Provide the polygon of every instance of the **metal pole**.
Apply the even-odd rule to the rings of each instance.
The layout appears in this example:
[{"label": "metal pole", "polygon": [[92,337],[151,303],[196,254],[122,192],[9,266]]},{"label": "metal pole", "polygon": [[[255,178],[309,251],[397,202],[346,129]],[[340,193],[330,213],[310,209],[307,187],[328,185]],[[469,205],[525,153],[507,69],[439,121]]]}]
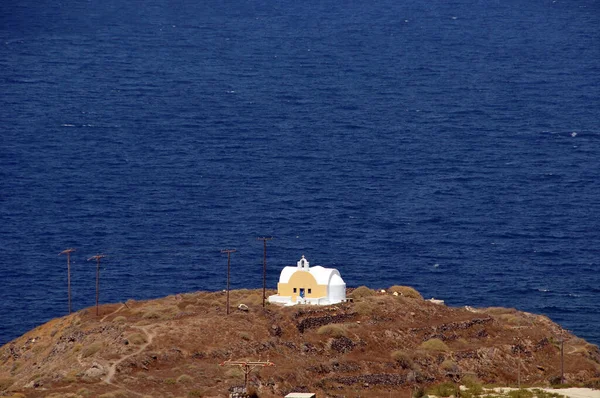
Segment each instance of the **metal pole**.
[{"label": "metal pole", "polygon": [[256,239],[259,240],[263,240],[263,244],[264,248],[263,253],[263,295],[262,304],[263,308],[265,308],[266,294],[266,264],[267,244],[267,240],[271,240],[274,238],[270,237],[269,238],[265,237],[260,237]]},{"label": "metal pole", "polygon": [[220,251],[222,252],[220,253],[227,253],[227,260],[228,258],[227,267],[227,291],[226,308],[226,312],[228,316],[230,312],[230,258],[230,254],[237,251],[235,250],[237,249],[224,249]]},{"label": "metal pole", "polygon": [[68,281],[68,309],[70,315],[72,311],[71,302],[71,287],[70,266],[70,254],[75,251],[77,250],[73,248],[69,248],[59,253],[59,255],[64,254],[68,255],[67,256],[67,261]]},{"label": "metal pole", "polygon": [[88,258],[88,262],[89,261],[93,259],[96,259],[96,266],[97,264],[96,271],[96,316],[100,315],[99,314],[99,279],[100,259],[105,257],[106,256],[102,254],[98,254],[98,255]]}]

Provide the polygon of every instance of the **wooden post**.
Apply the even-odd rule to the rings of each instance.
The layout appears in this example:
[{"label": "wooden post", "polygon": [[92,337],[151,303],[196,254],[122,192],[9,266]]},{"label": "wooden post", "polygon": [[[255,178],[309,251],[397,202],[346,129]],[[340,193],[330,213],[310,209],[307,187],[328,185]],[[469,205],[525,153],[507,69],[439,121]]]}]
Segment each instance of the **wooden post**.
[{"label": "wooden post", "polygon": [[226,312],[228,316],[230,312],[230,261],[230,257],[231,253],[236,252],[236,249],[224,249],[220,251],[222,252],[220,253],[227,253],[227,260],[228,258],[227,267],[227,291],[226,308]]},{"label": "wooden post", "polygon": [[72,311],[71,302],[71,287],[70,266],[70,254],[75,251],[77,250],[73,248],[69,248],[59,253],[59,255],[66,254],[67,256],[67,263],[68,285],[68,311],[70,315]]},{"label": "wooden post", "polygon": [[270,237],[269,238],[265,237],[260,237],[256,239],[259,240],[263,240],[263,244],[264,248],[263,253],[263,292],[262,305],[264,309],[265,307],[266,293],[266,264],[267,244],[267,240],[271,240],[274,238]]},{"label": "wooden post", "polygon": [[96,266],[97,264],[96,271],[96,316],[100,315],[99,314],[99,281],[100,259],[106,257],[106,256],[102,254],[99,254],[88,258],[88,262],[89,261],[93,259],[96,259]]},{"label": "wooden post", "polygon": [[563,384],[565,383],[564,378],[564,337],[561,336],[561,349],[560,353],[561,357],[561,384]]}]

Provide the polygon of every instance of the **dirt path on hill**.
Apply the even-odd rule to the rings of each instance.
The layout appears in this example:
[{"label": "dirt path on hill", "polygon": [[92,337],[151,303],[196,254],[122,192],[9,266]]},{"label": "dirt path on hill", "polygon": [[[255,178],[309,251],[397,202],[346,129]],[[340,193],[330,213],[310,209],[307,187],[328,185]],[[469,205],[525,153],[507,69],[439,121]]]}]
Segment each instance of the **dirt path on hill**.
[{"label": "dirt path on hill", "polygon": [[[152,342],[156,334],[149,329],[154,325],[147,325],[145,326],[133,326],[131,327],[137,329],[145,334],[147,341],[135,351],[132,353],[124,356],[119,359],[112,364],[109,368],[106,376],[102,379],[105,383],[117,386],[113,381],[116,371],[117,366],[126,360],[134,356],[139,354],[145,350]],[[129,391],[133,393],[135,392]]]},{"label": "dirt path on hill", "polygon": [[104,316],[100,321],[100,322],[104,322],[106,319],[108,317],[119,312],[120,311],[127,306],[125,305],[127,304],[123,304],[115,311]]}]

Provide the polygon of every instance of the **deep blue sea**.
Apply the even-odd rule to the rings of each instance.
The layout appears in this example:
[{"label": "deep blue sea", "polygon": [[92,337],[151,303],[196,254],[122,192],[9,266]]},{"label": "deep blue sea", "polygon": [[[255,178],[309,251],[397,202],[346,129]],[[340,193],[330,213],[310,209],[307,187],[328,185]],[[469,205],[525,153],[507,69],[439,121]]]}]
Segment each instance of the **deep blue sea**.
[{"label": "deep blue sea", "polygon": [[426,298],[436,297],[453,306],[504,306],[546,315],[587,340],[600,345],[600,3],[595,0],[405,0],[318,1],[214,0],[79,1],[18,0],[0,2],[0,345],[67,311],[66,258],[57,253],[73,246],[73,305],[76,310],[95,304],[95,263],[86,259],[102,252],[100,301],[105,303],[158,297],[182,292],[225,289],[227,259],[220,249],[237,248],[232,257],[232,288],[262,287],[262,236],[274,236],[268,244],[268,286],[275,289],[281,267],[295,263],[303,253],[311,263],[338,268],[348,286],[387,287],[394,284],[415,286]]}]

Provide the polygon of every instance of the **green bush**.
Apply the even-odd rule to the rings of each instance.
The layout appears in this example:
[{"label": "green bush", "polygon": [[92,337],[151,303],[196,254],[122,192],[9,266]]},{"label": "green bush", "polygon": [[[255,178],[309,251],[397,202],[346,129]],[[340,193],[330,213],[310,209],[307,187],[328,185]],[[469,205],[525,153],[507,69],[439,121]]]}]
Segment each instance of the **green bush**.
[{"label": "green bush", "polygon": [[457,396],[458,386],[453,383],[449,382],[438,384],[431,387],[427,391],[428,393],[434,395],[438,397],[448,397],[452,395]]},{"label": "green bush", "polygon": [[545,391],[540,389],[533,389],[534,396],[538,398],[565,398],[565,396],[558,393],[548,392]]},{"label": "green bush", "polygon": [[420,348],[429,351],[437,351],[444,352],[449,351],[449,348],[444,342],[437,338],[433,338],[422,343],[419,347]]},{"label": "green bush", "polygon": [[483,387],[481,383],[476,377],[472,376],[467,376],[462,379],[463,384],[472,395],[477,396],[481,395],[484,391]]},{"label": "green bush", "polygon": [[508,396],[511,398],[533,398],[534,394],[532,391],[525,389],[519,389],[517,390],[513,390],[508,392]]},{"label": "green bush", "polygon": [[426,396],[426,392],[423,386],[419,386],[414,392],[415,393],[411,396],[414,398],[422,398]]},{"label": "green bush", "polygon": [[600,378],[593,378],[595,379],[591,379],[584,383],[584,387],[588,388],[599,389],[600,389]]}]

